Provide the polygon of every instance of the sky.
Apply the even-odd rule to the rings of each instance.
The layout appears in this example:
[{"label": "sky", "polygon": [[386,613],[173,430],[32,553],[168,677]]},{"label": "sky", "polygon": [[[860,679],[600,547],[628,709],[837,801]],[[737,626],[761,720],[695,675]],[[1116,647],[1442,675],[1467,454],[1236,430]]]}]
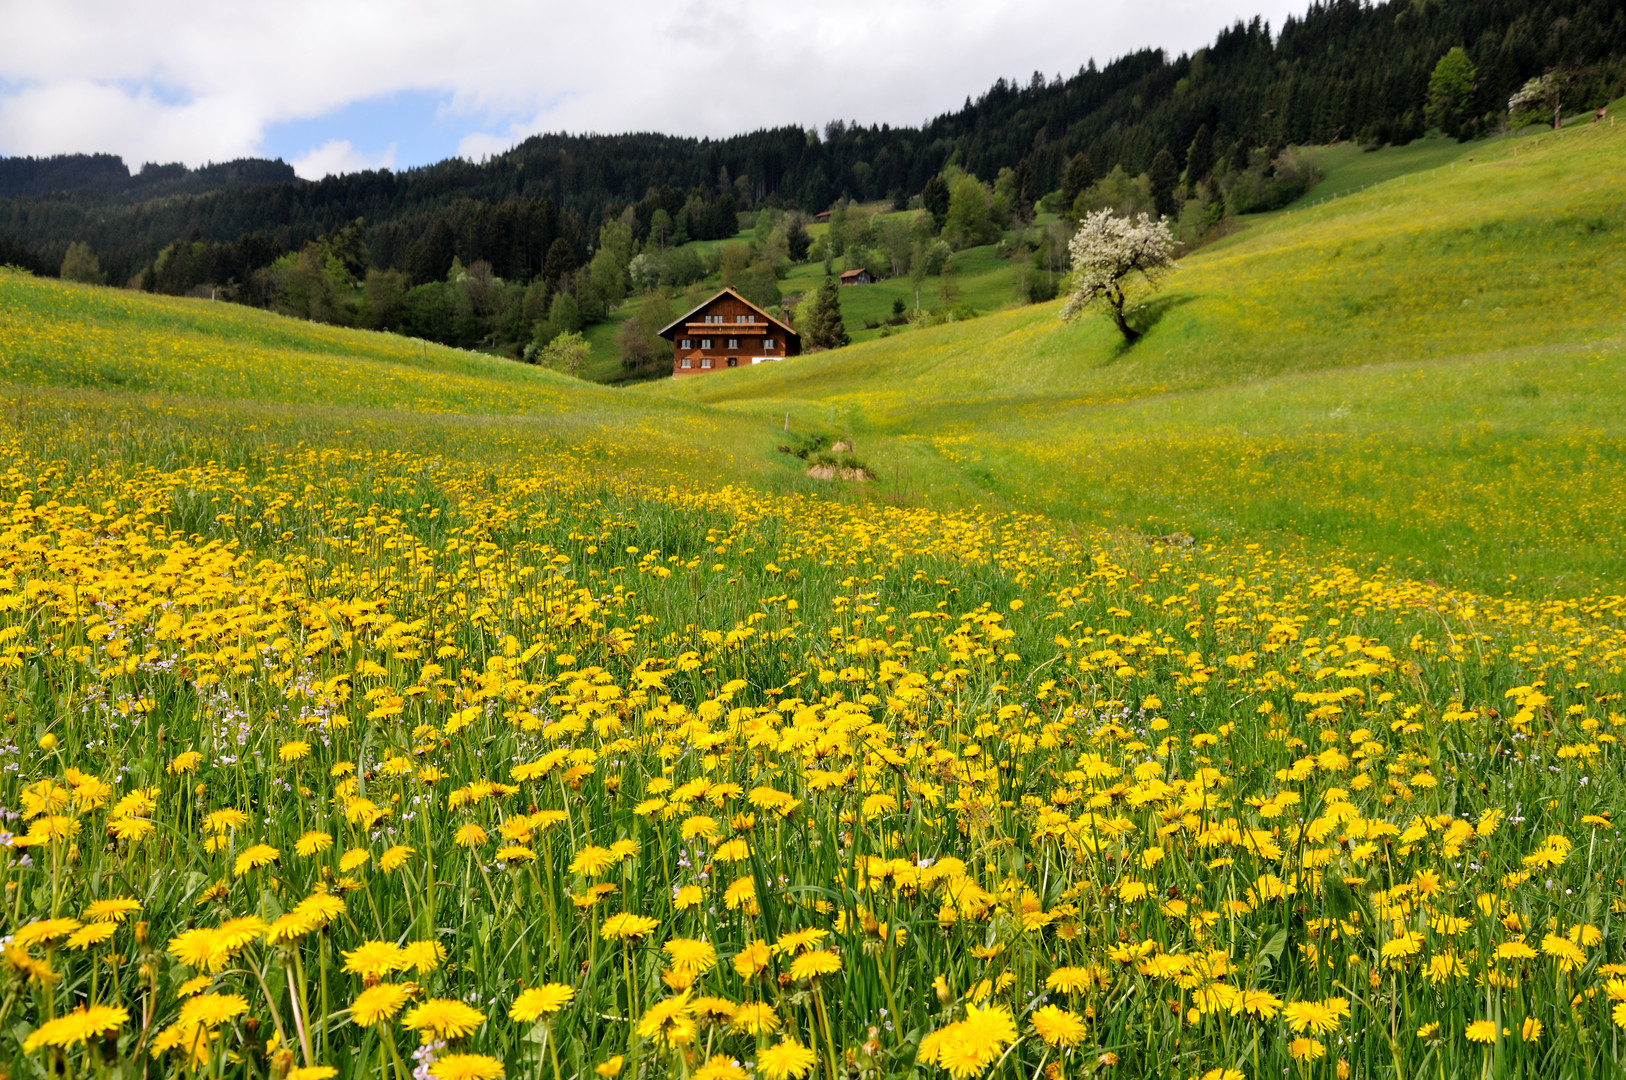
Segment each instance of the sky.
[{"label": "sky", "polygon": [[914,126],[983,93],[998,78],[1070,75],[1092,58],[1099,64],[1144,46],[1162,47],[1174,54],[1199,49],[1234,20],[1262,15],[1276,28],[1308,0],[879,0],[841,5],[727,0],[487,0],[479,5],[433,0],[292,0],[206,4],[173,0],[0,0],[0,156],[106,152],[120,155],[133,170],[150,161],[197,165],[249,156],[283,158],[306,179],[369,168],[406,168],[458,156],[478,161],[538,132],[609,133],[644,131],[714,137],[789,124],[820,128],[830,119]]}]

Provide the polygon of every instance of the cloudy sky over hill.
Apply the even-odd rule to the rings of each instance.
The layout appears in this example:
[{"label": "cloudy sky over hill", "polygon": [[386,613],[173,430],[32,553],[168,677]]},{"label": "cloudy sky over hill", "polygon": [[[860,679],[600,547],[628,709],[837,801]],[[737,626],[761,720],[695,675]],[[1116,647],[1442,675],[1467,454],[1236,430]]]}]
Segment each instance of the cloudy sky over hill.
[{"label": "cloudy sky over hill", "polygon": [[478,159],[539,131],[650,131],[717,136],[787,123],[818,126],[833,118],[909,125],[957,107],[1002,76],[1027,82],[1036,69],[1050,78],[1149,44],[1184,52],[1206,45],[1225,24],[1260,13],[1276,27],[1305,0],[1035,0],[1015,5],[949,0],[898,0],[842,5],[687,0],[601,4],[492,0],[477,6],[426,0],[287,0],[283,3],[203,5],[166,0],[0,0],[0,155],[106,151],[122,155],[133,168],[146,161],[200,163],[253,155],[285,158],[307,177],[371,167],[407,167],[458,155]]}]

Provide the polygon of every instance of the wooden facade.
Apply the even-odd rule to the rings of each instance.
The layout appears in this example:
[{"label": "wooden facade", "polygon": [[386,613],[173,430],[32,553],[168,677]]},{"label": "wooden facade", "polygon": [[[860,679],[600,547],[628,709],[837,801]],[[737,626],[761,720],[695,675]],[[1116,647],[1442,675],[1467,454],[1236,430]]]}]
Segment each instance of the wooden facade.
[{"label": "wooden facade", "polygon": [[732,288],[725,289],[660,331],[660,336],[672,342],[674,347],[673,377],[706,373],[779,360],[800,354],[800,337],[788,326],[747,301]]}]

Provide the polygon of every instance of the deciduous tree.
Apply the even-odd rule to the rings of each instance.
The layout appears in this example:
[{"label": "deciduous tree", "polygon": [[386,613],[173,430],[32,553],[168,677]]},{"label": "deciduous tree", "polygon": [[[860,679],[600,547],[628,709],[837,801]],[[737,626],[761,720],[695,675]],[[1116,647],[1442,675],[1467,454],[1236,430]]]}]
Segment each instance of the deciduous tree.
[{"label": "deciduous tree", "polygon": [[1476,86],[1477,70],[1462,47],[1454,47],[1442,56],[1436,65],[1429,80],[1425,112],[1428,122],[1440,128],[1445,134],[1456,136]]},{"label": "deciduous tree", "polygon": [[575,377],[579,375],[580,368],[590,354],[590,348],[583,335],[575,331],[568,331],[559,335],[536,352],[536,362],[540,365]]},{"label": "deciduous tree", "polygon": [[70,244],[66,252],[59,272],[62,280],[94,284],[105,284],[106,279],[96,255],[85,242],[76,242]]},{"label": "deciduous tree", "polygon": [[1147,287],[1156,288],[1160,280],[1176,267],[1173,256],[1175,241],[1165,220],[1153,220],[1144,213],[1132,220],[1103,210],[1086,216],[1068,246],[1074,268],[1069,298],[1060,315],[1069,322],[1094,303],[1105,300],[1118,329],[1127,342],[1134,342],[1141,334],[1126,321],[1126,306],[1129,292],[1138,277]]}]

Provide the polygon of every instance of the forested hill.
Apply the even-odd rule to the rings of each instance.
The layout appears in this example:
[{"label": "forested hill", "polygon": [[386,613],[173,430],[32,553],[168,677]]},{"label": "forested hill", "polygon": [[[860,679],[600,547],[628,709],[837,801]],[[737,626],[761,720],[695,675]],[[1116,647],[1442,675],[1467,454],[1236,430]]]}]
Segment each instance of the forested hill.
[{"label": "forested hill", "polygon": [[40,158],[24,157],[0,158],[0,199],[25,198],[63,192],[89,192],[99,195],[145,198],[182,193],[204,193],[230,188],[294,182],[297,178],[291,165],[280,160],[242,159],[190,169],[180,164],[146,164],[134,174],[117,155],[99,153],[62,155]]},{"label": "forested hill", "polygon": [[[1468,106],[1445,120],[1449,132],[1466,136],[1501,121],[1509,95],[1534,76],[1560,71],[1571,109],[1610,100],[1626,75],[1626,6],[1615,0],[1332,0],[1286,22],[1276,35],[1259,19],[1224,30],[1210,47],[1177,59],[1149,49],[1064,78],[999,81],[981,97],[918,128],[829,124],[821,134],[790,126],[717,140],[653,135],[537,136],[482,164],[453,160],[418,169],[358,173],[315,182],[240,183],[251,162],[218,167],[220,187],[200,193],[207,169],[142,195],[141,177],[76,184],[79,190],[54,190],[52,162],[1,161],[0,236],[46,265],[59,261],[71,241],[86,242],[115,283],[148,268],[163,247],[187,238],[231,245],[216,274],[239,278],[313,239],[358,221],[371,266],[398,268],[419,281],[443,272],[453,253],[467,264],[484,259],[504,278],[525,281],[542,272],[550,249],[561,238],[584,260],[605,218],[636,202],[638,231],[662,208],[695,239],[733,232],[733,211],[761,203],[817,211],[839,198],[906,200],[949,163],[991,180],[1002,167],[1023,170],[1024,186],[1040,193],[1058,188],[1068,159],[1083,152],[1098,176],[1118,165],[1138,174],[1166,147],[1182,166],[1198,129],[1207,126],[1216,155],[1246,158],[1249,148],[1354,139],[1371,143],[1404,142],[1423,134],[1430,73],[1445,52],[1461,45],[1478,70]],[[78,172],[111,174],[118,159],[85,158]]]}]

